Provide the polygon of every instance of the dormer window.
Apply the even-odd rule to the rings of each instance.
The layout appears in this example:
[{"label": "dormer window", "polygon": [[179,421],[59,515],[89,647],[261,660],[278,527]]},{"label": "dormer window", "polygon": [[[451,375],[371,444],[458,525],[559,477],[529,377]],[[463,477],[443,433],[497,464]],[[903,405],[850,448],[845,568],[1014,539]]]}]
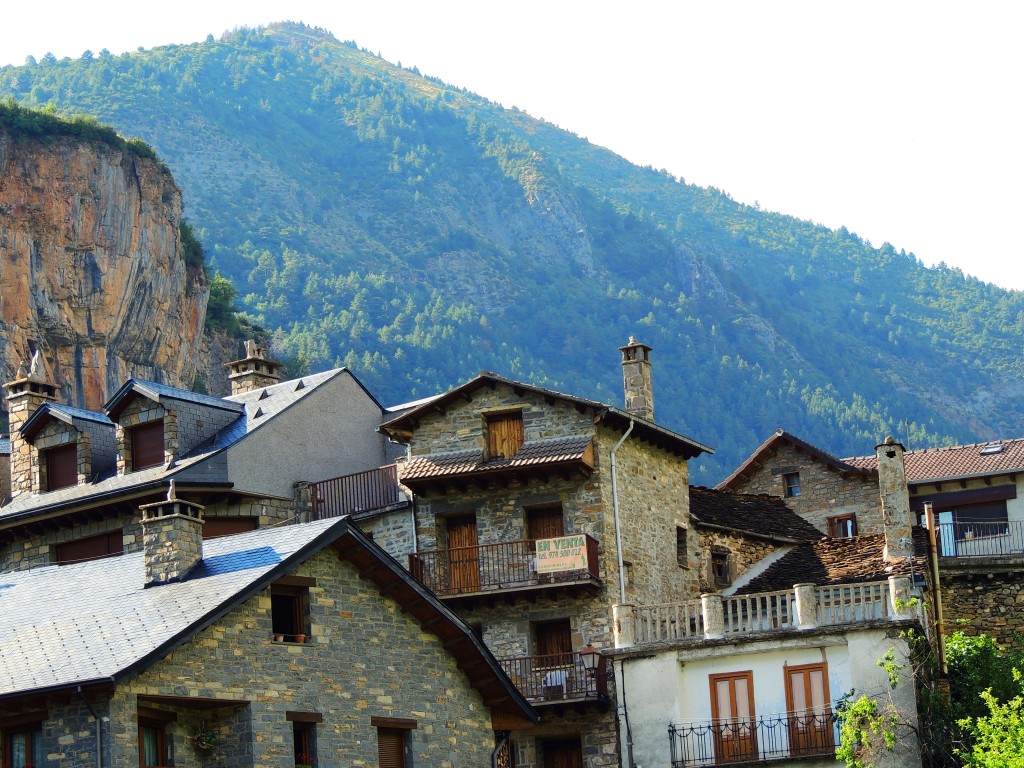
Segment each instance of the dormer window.
[{"label": "dormer window", "polygon": [[161,466],[164,462],[164,427],[162,418],[130,428],[132,470],[135,471],[155,466]]},{"label": "dormer window", "polygon": [[521,411],[494,414],[486,416],[486,427],[488,443],[487,460],[511,459],[522,447],[524,440],[523,417]]},{"label": "dormer window", "polygon": [[70,443],[42,451],[42,459],[41,464],[45,469],[45,490],[52,491],[77,485],[78,479],[78,466],[77,443]]}]

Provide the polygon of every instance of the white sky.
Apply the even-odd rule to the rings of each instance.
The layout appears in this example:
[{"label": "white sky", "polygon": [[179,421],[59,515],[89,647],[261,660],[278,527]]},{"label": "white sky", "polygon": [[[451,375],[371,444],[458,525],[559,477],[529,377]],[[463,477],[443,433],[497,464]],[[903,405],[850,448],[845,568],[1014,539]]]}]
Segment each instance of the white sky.
[{"label": "white sky", "polygon": [[318,26],[395,61],[544,118],[639,163],[665,169],[693,183],[718,187],[739,200],[835,227],[843,225],[877,245],[887,241],[932,264],[942,261],[999,286],[1024,290],[1024,247],[1012,231],[1021,214],[1024,171],[1024,5],[1016,2],[814,1],[801,2],[533,0],[500,3],[477,0],[290,1],[182,0],[169,4],[54,0],[44,3],[8,3],[4,9],[0,64],[18,64],[49,51],[60,57],[195,41],[237,26],[292,20]]}]

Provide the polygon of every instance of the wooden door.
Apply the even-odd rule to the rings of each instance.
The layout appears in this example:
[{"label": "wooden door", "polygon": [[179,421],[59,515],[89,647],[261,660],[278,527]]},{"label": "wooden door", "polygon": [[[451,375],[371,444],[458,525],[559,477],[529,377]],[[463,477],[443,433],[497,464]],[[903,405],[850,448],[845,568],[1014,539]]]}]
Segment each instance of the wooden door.
[{"label": "wooden door", "polygon": [[562,508],[560,504],[534,508],[526,510],[527,522],[527,539],[532,540],[554,538],[564,536],[564,525]]},{"label": "wooden door", "polygon": [[583,768],[582,750],[580,739],[570,739],[543,741],[543,768]]},{"label": "wooden door", "polygon": [[752,678],[752,671],[710,675],[713,727],[716,762],[720,764],[756,760],[758,756]]},{"label": "wooden door", "polygon": [[825,663],[786,667],[786,684],[787,706],[789,716],[788,727],[791,755],[796,756],[831,754],[834,750],[832,719],[828,687],[827,667]]},{"label": "wooden door", "polygon": [[453,593],[463,593],[480,591],[479,555],[476,520],[475,515],[471,514],[447,519],[447,536],[450,571],[450,588]]}]

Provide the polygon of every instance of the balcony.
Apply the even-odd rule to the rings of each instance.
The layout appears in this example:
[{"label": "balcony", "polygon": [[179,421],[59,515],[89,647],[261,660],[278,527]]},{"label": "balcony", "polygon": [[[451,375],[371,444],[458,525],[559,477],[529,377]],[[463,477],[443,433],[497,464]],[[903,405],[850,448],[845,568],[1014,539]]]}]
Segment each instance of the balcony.
[{"label": "balcony", "polygon": [[584,663],[584,656],[579,652],[543,656],[530,656],[499,659],[499,663],[523,695],[535,706],[563,704],[579,704],[589,702],[606,703],[608,698],[607,685],[606,660],[601,656],[596,669],[587,669]]},{"label": "balcony", "polygon": [[[782,630],[805,631],[822,627],[848,625],[876,621],[907,621],[918,618],[919,606],[906,606],[910,596],[910,577],[893,576],[888,581],[824,585],[800,584],[789,590],[729,596],[709,593],[698,600],[646,606],[616,606],[617,647],[704,640]],[[900,610],[894,610],[893,593],[902,601]]]},{"label": "balcony", "polygon": [[383,467],[330,479],[311,484],[312,519],[317,520],[385,509],[404,500],[398,484],[396,466],[388,465]]},{"label": "balcony", "polygon": [[942,523],[937,525],[937,545],[940,556],[944,557],[965,558],[1024,557],[1024,522],[1017,521],[961,522]]},{"label": "balcony", "polygon": [[581,549],[581,567],[545,573],[543,564],[538,572],[538,541],[524,540],[420,552],[409,555],[409,569],[413,576],[443,599],[450,602],[470,602],[498,598],[511,598],[540,591],[593,591],[600,588],[598,542],[589,535],[579,534],[584,543]]},{"label": "balcony", "polygon": [[820,712],[806,711],[745,718],[706,721],[701,723],[675,724],[669,726],[671,762],[672,768],[814,758],[834,758],[837,731],[831,710],[826,708]]}]

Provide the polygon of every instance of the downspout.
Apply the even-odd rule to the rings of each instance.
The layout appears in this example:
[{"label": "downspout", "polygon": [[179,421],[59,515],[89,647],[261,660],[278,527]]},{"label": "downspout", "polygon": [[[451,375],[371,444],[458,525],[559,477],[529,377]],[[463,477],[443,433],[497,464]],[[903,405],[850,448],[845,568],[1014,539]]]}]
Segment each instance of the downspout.
[{"label": "downspout", "polygon": [[635,425],[634,419],[630,419],[629,427],[611,451],[610,456],[613,502],[613,512],[619,581],[619,604],[626,604],[625,579],[620,524],[617,485],[616,452],[630,435]]},{"label": "downspout", "polygon": [[498,761],[499,755],[503,747],[508,743],[509,737],[509,731],[501,731],[499,734],[499,740],[491,754],[491,768],[499,768]]},{"label": "downspout", "polygon": [[80,684],[77,688],[77,692],[95,721],[96,725],[96,768],[103,768],[102,749],[102,720],[82,691]]},{"label": "downspout", "polygon": [[[620,660],[620,674],[621,684],[619,689],[621,693],[623,720],[625,724],[626,734],[626,768],[636,768],[633,753],[633,742],[626,698],[625,673],[625,658]],[[614,675],[614,659],[611,659],[612,669]]]}]

